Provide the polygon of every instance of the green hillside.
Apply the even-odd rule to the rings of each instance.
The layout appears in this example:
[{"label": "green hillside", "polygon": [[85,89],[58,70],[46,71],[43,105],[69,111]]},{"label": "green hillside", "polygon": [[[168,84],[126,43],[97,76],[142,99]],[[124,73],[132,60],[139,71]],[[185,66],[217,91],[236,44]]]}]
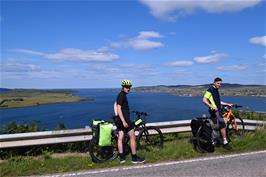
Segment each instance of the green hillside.
[{"label": "green hillside", "polygon": [[[174,94],[172,95],[181,96],[202,96],[207,89],[208,89],[210,85],[197,85],[195,86],[185,85],[167,86],[161,85],[163,86],[156,86],[140,87],[134,88],[134,91],[147,92],[168,92]],[[229,84],[223,84],[220,90],[219,90],[221,95],[228,96],[260,96],[265,97],[266,95],[266,86],[264,85],[249,85]]]},{"label": "green hillside", "polygon": [[13,89],[15,90],[11,90],[4,92],[0,93],[0,108],[10,108],[21,107],[32,106],[36,106],[44,104],[61,103],[75,102],[84,101],[92,101],[93,99],[82,98],[74,95],[72,93],[70,90],[45,90],[25,89]]}]

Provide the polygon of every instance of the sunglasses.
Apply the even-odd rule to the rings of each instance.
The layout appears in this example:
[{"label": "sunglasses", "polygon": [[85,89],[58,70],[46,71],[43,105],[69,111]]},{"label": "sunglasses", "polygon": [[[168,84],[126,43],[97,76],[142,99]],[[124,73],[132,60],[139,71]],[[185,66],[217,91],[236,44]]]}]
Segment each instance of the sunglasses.
[{"label": "sunglasses", "polygon": [[130,89],[131,89],[131,86],[124,86],[125,88]]}]

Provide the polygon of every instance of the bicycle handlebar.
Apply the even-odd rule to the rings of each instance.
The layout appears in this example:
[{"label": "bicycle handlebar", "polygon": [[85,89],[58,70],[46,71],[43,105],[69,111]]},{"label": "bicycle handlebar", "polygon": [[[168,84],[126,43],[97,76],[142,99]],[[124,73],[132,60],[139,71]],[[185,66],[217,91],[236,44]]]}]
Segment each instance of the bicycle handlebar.
[{"label": "bicycle handlebar", "polygon": [[232,108],[239,108],[244,106],[242,106],[237,104],[233,104],[233,106],[225,105],[222,106],[222,107],[231,109]]},{"label": "bicycle handlebar", "polygon": [[138,116],[148,116],[149,114],[145,112],[133,111],[131,112],[135,114]]},{"label": "bicycle handlebar", "polygon": [[234,104],[233,107],[238,108],[243,107],[243,106],[236,104]]}]

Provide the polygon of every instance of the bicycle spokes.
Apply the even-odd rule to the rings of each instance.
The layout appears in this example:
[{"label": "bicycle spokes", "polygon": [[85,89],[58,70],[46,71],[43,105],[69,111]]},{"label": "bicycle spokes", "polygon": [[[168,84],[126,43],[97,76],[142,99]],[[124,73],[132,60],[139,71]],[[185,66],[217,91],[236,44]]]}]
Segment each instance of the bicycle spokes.
[{"label": "bicycle spokes", "polygon": [[140,131],[139,135],[137,139],[138,139],[138,149],[141,150],[150,151],[154,149],[158,149],[163,147],[163,136],[161,130],[156,127],[145,127],[147,128],[141,131]]},{"label": "bicycle spokes", "polygon": [[117,156],[117,148],[115,139],[112,139],[112,145],[110,146],[99,146],[97,142],[93,140],[92,139],[89,145],[89,153],[93,162],[100,163],[115,159]]},{"label": "bicycle spokes", "polygon": [[158,146],[160,146],[160,141],[158,136],[156,135],[152,135],[154,136],[143,137],[143,138],[140,142],[141,151],[142,150],[150,151]]},{"label": "bicycle spokes", "polygon": [[233,137],[238,137],[242,138],[244,134],[245,130],[245,126],[243,121],[239,116],[238,118],[234,118],[233,120],[231,119],[228,123],[226,127],[226,130],[229,141],[230,139],[230,142]]},{"label": "bicycle spokes", "polygon": [[97,148],[95,145],[95,152],[94,150],[95,154],[94,155],[98,158],[103,160],[107,160],[111,158],[114,154],[114,148],[112,146],[102,147],[97,146]]}]

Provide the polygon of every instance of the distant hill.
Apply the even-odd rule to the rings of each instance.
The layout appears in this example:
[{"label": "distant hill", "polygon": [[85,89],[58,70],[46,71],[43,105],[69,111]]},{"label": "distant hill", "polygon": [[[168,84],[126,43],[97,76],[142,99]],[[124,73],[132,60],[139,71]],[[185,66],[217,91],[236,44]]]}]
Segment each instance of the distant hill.
[{"label": "distant hill", "polygon": [[[199,85],[165,85],[149,86],[140,86],[143,87],[208,87],[212,85],[213,84],[203,84]],[[248,84],[250,85],[236,84],[226,83],[222,83],[222,87],[249,87],[266,86],[266,85],[252,85]]]},{"label": "distant hill", "polygon": [[[179,96],[202,96],[206,90],[208,88],[212,85],[210,84],[205,84],[201,85],[173,85],[167,86],[163,85],[153,86],[141,87],[137,87],[133,89],[134,91],[145,92],[168,92],[174,95]],[[266,86],[264,85],[245,85],[237,84],[223,83],[221,88],[220,91],[221,95],[232,96],[261,96],[266,97]]]}]

